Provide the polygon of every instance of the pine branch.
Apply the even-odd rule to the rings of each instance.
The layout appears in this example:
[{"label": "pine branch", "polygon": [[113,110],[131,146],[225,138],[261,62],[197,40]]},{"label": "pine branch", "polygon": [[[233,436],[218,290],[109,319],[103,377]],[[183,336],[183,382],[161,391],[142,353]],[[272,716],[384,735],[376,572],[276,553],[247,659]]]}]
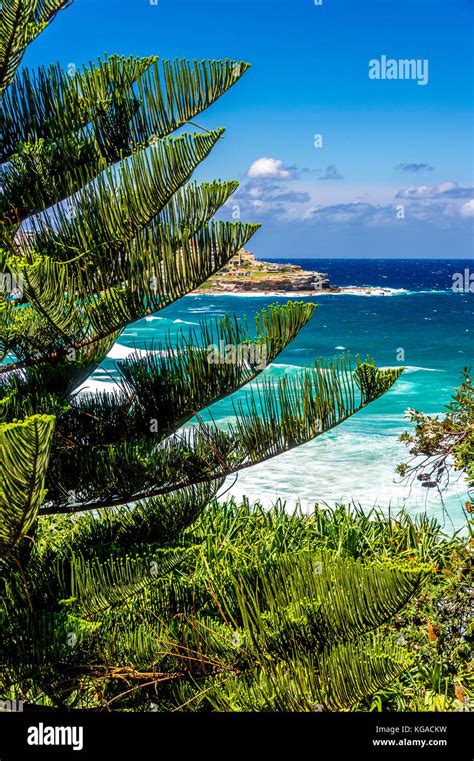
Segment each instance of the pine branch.
[{"label": "pine branch", "polygon": [[0,425],[0,459],[2,478],[0,485],[0,556],[10,553],[13,548],[27,532],[35,520],[38,508],[45,495],[44,486],[54,421],[53,416],[34,416],[21,422]]},{"label": "pine branch", "polygon": [[[233,61],[217,62],[195,62],[192,70],[187,62],[164,62],[159,66],[155,58],[131,59],[115,56],[71,76],[54,66],[48,70],[40,69],[34,76],[25,71],[7,95],[0,116],[6,126],[0,142],[0,156],[10,161],[3,171],[4,192],[0,202],[1,216],[16,228],[21,221],[67,198],[71,199],[106,168],[153,145],[186,123],[191,122],[191,117],[208,107],[241,77],[248,66]],[[185,96],[182,88],[185,83],[192,89]],[[148,89],[155,86],[152,99]],[[207,81],[208,89],[203,87],[203,81]]]},{"label": "pine branch", "polygon": [[[236,421],[224,430],[201,422],[168,439],[157,446],[147,438],[95,451],[71,452],[64,464],[57,458],[52,471],[53,485],[62,485],[53,498],[53,505],[45,506],[41,513],[70,513],[129,503],[229,475],[250,466],[267,460],[313,439],[338,425],[387,391],[401,373],[402,369],[377,370],[377,384],[372,387],[369,399],[361,388],[361,379],[372,375],[372,365],[359,364],[353,374],[349,363],[342,357],[332,363],[316,362],[313,367],[297,372],[291,380],[284,378],[274,384],[265,381],[247,396],[246,405],[240,404],[235,409]],[[75,479],[81,504],[64,504],[61,495],[71,490],[67,485],[70,472],[83,476]]]},{"label": "pine branch", "polygon": [[[161,247],[155,245],[151,232],[144,232],[127,250],[125,267],[127,279],[118,286],[111,286],[107,268],[101,269],[89,264],[85,271],[77,263],[66,266],[45,258],[22,272],[25,279],[25,290],[34,305],[44,314],[62,343],[62,351],[49,348],[46,354],[39,352],[35,357],[14,362],[0,367],[0,376],[30,366],[55,361],[62,361],[72,348],[77,353],[107,338],[127,325],[167,306],[188,293],[225,265],[258,229],[258,225],[245,225],[238,223],[213,223],[203,226],[191,240],[186,230],[182,232],[181,242],[171,238],[169,232],[163,231]],[[0,329],[0,335],[9,334],[9,322]],[[118,280],[121,274],[120,265],[116,263]],[[8,310],[5,314],[7,322],[12,314]]]},{"label": "pine branch", "polygon": [[57,12],[71,4],[72,0],[3,0],[0,9],[0,96],[13,80],[26,48],[46,27],[53,19]]}]

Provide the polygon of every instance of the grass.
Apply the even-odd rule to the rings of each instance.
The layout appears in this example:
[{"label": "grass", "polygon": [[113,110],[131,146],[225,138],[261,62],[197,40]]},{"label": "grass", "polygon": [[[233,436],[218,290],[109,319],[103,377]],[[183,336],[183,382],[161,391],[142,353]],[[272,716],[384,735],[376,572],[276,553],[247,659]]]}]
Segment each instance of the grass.
[{"label": "grass", "polygon": [[196,525],[185,533],[186,541],[194,543],[198,554],[194,573],[205,576],[210,568],[214,577],[228,573],[230,568],[241,570],[257,562],[271,561],[284,554],[308,550],[325,551],[338,556],[365,560],[382,564],[394,559],[427,563],[433,568],[428,581],[402,611],[384,626],[383,634],[388,637],[397,636],[413,658],[412,666],[396,681],[364,703],[355,706],[353,710],[372,711],[457,711],[472,708],[473,691],[472,652],[473,630],[471,617],[472,611],[471,543],[465,537],[446,535],[434,519],[423,515],[414,519],[404,512],[388,517],[376,508],[366,512],[359,507],[340,505],[333,509],[317,504],[312,512],[305,514],[298,508],[293,512],[286,511],[284,502],[277,502],[271,510],[245,500],[239,504],[232,500],[225,504],[213,503],[207,508]]},{"label": "grass", "polygon": [[[413,518],[405,512],[387,516],[381,510],[339,505],[332,509],[320,503],[311,512],[289,511],[281,500],[271,508],[232,499],[224,503],[213,500],[183,532],[149,542],[141,527],[142,512],[135,521],[117,518],[111,529],[104,514],[42,519],[35,550],[43,557],[37,595],[51,591],[54,611],[56,588],[71,572],[74,554],[105,561],[90,538],[107,537],[105,558],[118,563],[116,575],[91,569],[89,582],[75,572],[76,586],[59,605],[87,630],[81,648],[67,653],[70,675],[88,665],[81,682],[74,679],[65,699],[70,705],[140,711],[155,703],[158,710],[241,710],[249,702],[255,710],[315,710],[313,680],[318,649],[318,628],[323,605],[330,625],[351,618],[353,611],[363,615],[386,601],[379,585],[366,597],[360,593],[361,575],[348,587],[335,582],[334,590],[343,589],[339,596],[324,598],[313,578],[316,560],[343,565],[381,566],[380,579],[395,567],[402,567],[410,574],[423,567],[423,579],[408,591],[404,606],[384,607],[388,612],[364,629],[369,638],[375,633],[385,656],[399,644],[408,656],[401,668],[337,710],[377,711],[462,711],[473,707],[470,539],[446,534],[433,518],[423,515]],[[152,585],[142,583],[144,564],[140,561],[172,564]],[[248,691],[244,681],[257,661],[263,678]],[[257,583],[261,592],[267,584],[269,605],[252,602]],[[343,678],[357,672],[352,661],[341,670]],[[91,673],[94,677],[94,691],[82,692]],[[69,541],[71,521],[82,541]],[[64,673],[64,657],[59,653],[58,680]],[[347,635],[350,646],[358,635],[355,629]],[[276,700],[271,699],[275,680],[279,686]],[[120,572],[122,558],[127,561],[127,574]],[[58,581],[53,578],[70,555]],[[298,650],[291,651],[291,643],[298,641]],[[59,566],[49,559],[58,554]],[[334,569],[326,578],[336,578]],[[130,686],[125,692],[122,679]]]}]

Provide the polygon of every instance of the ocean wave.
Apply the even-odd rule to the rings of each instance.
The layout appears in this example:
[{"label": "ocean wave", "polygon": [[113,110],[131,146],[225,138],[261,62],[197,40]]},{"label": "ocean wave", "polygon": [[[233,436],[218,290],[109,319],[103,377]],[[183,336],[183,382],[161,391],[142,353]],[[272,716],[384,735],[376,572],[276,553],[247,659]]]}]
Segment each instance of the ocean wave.
[{"label": "ocean wave", "polygon": [[[233,298],[264,298],[268,297],[277,298],[318,298],[321,296],[337,296],[352,295],[366,297],[395,296],[402,295],[441,294],[448,294],[453,293],[452,288],[444,289],[429,289],[413,290],[405,288],[399,288],[383,286],[363,285],[345,285],[340,287],[344,289],[336,292],[321,290],[305,291],[300,294],[296,291],[258,291],[230,292],[226,291],[220,292],[202,294],[200,298],[205,299],[224,297]],[[189,294],[182,298],[192,298]],[[359,289],[366,289],[371,292],[365,292]]]},{"label": "ocean wave", "polygon": [[[341,286],[344,290],[338,292],[322,291],[317,291],[316,294],[341,296],[346,295],[350,295],[366,297],[374,297],[387,296],[404,295],[410,293],[406,289],[400,288],[393,288],[367,285],[361,286],[352,286]],[[360,289],[368,289],[370,292],[361,291]]]},{"label": "ocean wave", "polygon": [[443,294],[454,293],[452,289],[448,289],[444,289],[440,290],[435,289],[421,290],[407,290],[404,292],[408,295],[431,294]]},{"label": "ocean wave", "polygon": [[[284,364],[272,363],[265,368],[265,373],[263,377],[267,380],[273,378],[277,381],[279,379],[284,375],[293,374],[304,369],[302,366],[298,365]],[[258,380],[255,382],[259,382]]]},{"label": "ocean wave", "polygon": [[[384,286],[372,286],[368,285],[360,286],[351,285],[349,286],[341,286],[344,290],[337,292],[323,290],[305,291],[300,292],[296,291],[250,291],[238,292],[228,291],[203,294],[203,298],[212,298],[225,296],[231,298],[288,298],[292,299],[299,298],[318,298],[321,296],[335,296],[352,295],[366,297],[392,296],[397,295],[408,294],[411,292],[403,288],[392,288]],[[360,289],[366,289],[372,292],[366,292]]]},{"label": "ocean wave", "polygon": [[141,349],[133,347],[127,347],[122,345],[116,342],[107,355],[108,359],[118,360],[127,358],[131,355],[139,356],[142,357],[148,354],[162,354],[163,352],[155,350],[147,349]]},{"label": "ocean wave", "polygon": [[75,392],[79,394],[84,393],[97,393],[104,392],[111,393],[117,390],[118,384],[111,380],[107,381],[103,381],[92,378],[85,381]]},{"label": "ocean wave", "polygon": [[[407,382],[399,379],[395,385],[391,387],[389,393],[392,395],[416,395],[418,387],[416,383]],[[403,378],[403,375],[400,377]]]},{"label": "ocean wave", "polygon": [[446,370],[435,368],[430,368],[418,366],[405,366],[404,368],[404,372],[408,374],[408,373],[419,372],[417,371],[432,372],[438,372],[442,373],[447,371]]},{"label": "ocean wave", "polygon": [[[446,370],[435,368],[431,368],[419,366],[409,366],[403,365],[404,373],[407,374],[420,371],[431,372],[446,372]],[[394,369],[397,366],[391,365],[386,366],[380,366],[379,369],[384,370]]]},{"label": "ocean wave", "polygon": [[[299,500],[304,509],[311,510],[316,502],[332,505],[339,503],[359,503],[366,509],[377,506],[384,510],[397,510],[405,506],[413,515],[426,511],[443,523],[446,519],[436,491],[428,492],[418,484],[399,483],[395,473],[395,466],[406,458],[406,449],[398,439],[399,431],[372,433],[361,436],[357,429],[342,429],[324,434],[316,440],[264,463],[242,470],[236,483],[230,476],[222,490],[229,489],[224,498],[248,496],[251,501],[260,501],[268,507],[279,497],[287,501],[287,509],[293,509]],[[445,494],[446,506],[454,523],[464,525],[465,520],[462,511],[465,488],[464,484],[452,482]]]}]

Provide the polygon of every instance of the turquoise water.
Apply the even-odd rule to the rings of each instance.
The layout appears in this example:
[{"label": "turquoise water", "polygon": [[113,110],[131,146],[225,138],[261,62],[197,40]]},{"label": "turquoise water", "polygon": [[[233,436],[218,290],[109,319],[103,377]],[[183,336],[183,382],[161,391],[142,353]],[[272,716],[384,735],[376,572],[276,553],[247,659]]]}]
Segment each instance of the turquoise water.
[{"label": "turquoise water", "polygon": [[[356,501],[366,508],[378,505],[385,510],[406,507],[413,514],[425,511],[436,516],[447,528],[460,527],[465,521],[461,507],[467,496],[463,479],[451,483],[444,495],[444,505],[435,490],[423,489],[419,483],[412,485],[397,483],[393,468],[407,456],[407,451],[397,438],[409,426],[403,415],[409,406],[430,413],[441,413],[459,379],[463,367],[474,365],[473,319],[474,293],[454,293],[450,288],[451,274],[470,263],[442,262],[336,262],[305,260],[305,267],[329,272],[332,282],[339,284],[382,285],[393,290],[390,296],[320,295],[306,299],[318,304],[315,316],[294,341],[265,372],[274,377],[293,372],[320,356],[330,358],[348,349],[352,356],[371,354],[379,366],[406,366],[406,371],[388,394],[333,431],[319,437],[314,441],[264,464],[250,468],[227,481],[228,494],[245,495],[270,505],[279,496],[293,506],[298,499],[306,507],[316,502]],[[166,333],[199,326],[200,320],[230,312],[251,318],[254,312],[277,300],[283,304],[286,298],[271,296],[199,296],[191,295],[160,313],[132,325],[125,330],[110,355],[117,359],[133,347],[145,350],[165,337]],[[91,386],[110,381],[114,362],[110,357],[93,377]],[[225,400],[212,408],[215,419],[224,422],[232,417],[231,401]]]}]

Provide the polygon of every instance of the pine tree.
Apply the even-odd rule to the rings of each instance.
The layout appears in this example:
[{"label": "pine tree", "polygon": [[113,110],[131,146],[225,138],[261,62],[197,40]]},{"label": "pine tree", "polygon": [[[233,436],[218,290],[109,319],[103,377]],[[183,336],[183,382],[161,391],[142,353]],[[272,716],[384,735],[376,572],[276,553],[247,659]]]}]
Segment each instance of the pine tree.
[{"label": "pine tree", "polygon": [[[127,675],[143,682],[156,667],[141,668],[146,629],[162,617],[187,615],[191,582],[183,571],[192,561],[194,549],[183,544],[183,533],[200,515],[228,475],[299,446],[339,424],[390,389],[401,370],[378,370],[370,360],[352,367],[349,359],[321,362],[275,384],[265,378],[235,406],[235,421],[225,429],[203,421],[199,412],[258,377],[264,369],[250,351],[238,363],[209,362],[209,345],[258,348],[270,364],[308,322],[315,306],[299,302],[271,306],[256,315],[254,330],[229,315],[141,357],[137,353],[116,364],[120,379],[113,393],[77,393],[77,389],[97,369],[125,327],[176,302],[229,262],[259,227],[252,224],[219,222],[212,219],[238,185],[232,181],[197,184],[190,176],[223,136],[223,129],[173,133],[189,124],[241,78],[249,64],[233,61],[159,61],[157,57],[127,58],[111,56],[72,74],[54,66],[31,71],[19,66],[26,47],[69,2],[65,0],[4,0],[0,6],[0,121],[1,125],[0,266],[3,293],[0,302],[0,443],[2,482],[0,489],[0,540],[2,592],[3,661],[2,689],[31,700],[56,705],[95,705]],[[153,614],[140,607],[153,598]]]}]

